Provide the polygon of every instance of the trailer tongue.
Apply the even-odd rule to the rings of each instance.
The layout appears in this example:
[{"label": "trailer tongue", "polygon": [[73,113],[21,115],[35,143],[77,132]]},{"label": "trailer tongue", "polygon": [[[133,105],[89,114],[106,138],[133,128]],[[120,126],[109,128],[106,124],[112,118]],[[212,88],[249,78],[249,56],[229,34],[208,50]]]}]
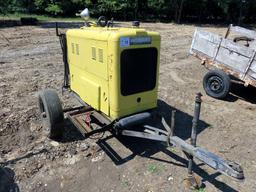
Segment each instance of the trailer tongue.
[{"label": "trailer tongue", "polygon": [[180,138],[176,136],[171,136],[169,139],[166,131],[166,135],[160,135],[155,132],[161,131],[154,128],[154,133],[144,133],[132,131],[124,130],[121,134],[123,135],[135,137],[144,138],[152,140],[162,141],[164,142],[168,140],[168,138],[172,146],[174,146],[178,148],[189,155],[193,156],[194,157],[202,162],[207,165],[221,173],[239,180],[244,178],[243,170],[242,169],[240,165],[232,161],[229,161],[222,158],[204,149],[199,147],[195,147],[189,144]]},{"label": "trailer tongue", "polygon": [[[144,125],[145,129],[144,132],[123,129],[121,132],[122,135],[136,137],[165,142],[169,145],[176,147],[185,152],[188,157],[189,161],[189,165],[188,170],[190,176],[192,173],[192,169],[193,157],[194,157],[202,162],[207,165],[221,173],[231,177],[239,180],[244,179],[243,171],[241,166],[235,162],[226,160],[202,148],[196,146],[197,126],[200,114],[201,100],[201,94],[197,94],[195,104],[195,110],[194,114],[192,130],[191,135],[191,144],[189,144],[185,141],[177,136],[173,136],[173,129],[167,125],[167,124],[163,118],[162,122],[166,130],[167,131],[147,125]],[[147,117],[147,113],[142,113],[134,116],[134,118],[129,117],[119,120],[123,123],[117,122],[118,127],[121,123],[123,127],[127,127],[129,125],[135,124],[139,116],[143,119],[143,118]],[[172,122],[172,127],[174,127],[174,122]],[[174,117],[171,118],[174,119]]]},{"label": "trailer tongue", "polygon": [[[177,136],[174,136],[175,118],[175,111],[172,111],[172,123],[170,127],[162,116],[162,124],[165,129],[161,129],[147,124],[154,114],[150,112],[144,112],[122,118],[113,122],[106,120],[106,118],[91,108],[86,108],[80,107],[72,109],[67,109],[67,116],[84,136],[90,136],[94,134],[106,131],[112,132],[113,134],[146,139],[162,142],[169,146],[176,147],[185,153],[188,159],[188,177],[184,180],[186,180],[186,185],[190,188],[198,189],[201,183],[200,178],[196,177],[193,173],[193,163],[194,165],[193,157],[219,172],[234,179],[239,180],[244,180],[244,175],[243,170],[241,166],[235,162],[223,159],[215,154],[208,151],[200,147],[196,146],[197,134],[197,127],[200,115],[201,103],[201,92],[196,95],[195,103],[194,116],[192,122],[192,129],[191,133],[190,144],[185,141]],[[96,118],[101,124],[94,130],[91,125],[96,120],[92,120]],[[137,127],[139,126],[144,128],[142,129],[132,129],[133,127]],[[88,119],[88,115],[93,117]],[[80,117],[85,117],[83,121]]]}]

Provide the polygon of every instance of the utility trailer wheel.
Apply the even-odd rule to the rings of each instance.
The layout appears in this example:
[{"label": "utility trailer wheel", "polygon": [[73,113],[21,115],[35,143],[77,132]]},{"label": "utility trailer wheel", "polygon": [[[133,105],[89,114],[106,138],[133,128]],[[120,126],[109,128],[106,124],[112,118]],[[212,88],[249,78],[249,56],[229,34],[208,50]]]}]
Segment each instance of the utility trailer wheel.
[{"label": "utility trailer wheel", "polygon": [[230,79],[229,75],[228,75],[222,71],[218,70],[214,70],[210,71],[204,76],[203,81],[203,85],[204,89],[207,94],[208,95],[214,98],[221,99],[225,98],[229,92],[230,88]]},{"label": "utility trailer wheel", "polygon": [[45,89],[39,93],[39,99],[38,97],[39,107],[40,111],[42,120],[43,120],[43,124],[46,129],[49,138],[54,139],[58,139],[62,136],[63,130],[64,115],[61,103],[56,91],[52,89]]}]

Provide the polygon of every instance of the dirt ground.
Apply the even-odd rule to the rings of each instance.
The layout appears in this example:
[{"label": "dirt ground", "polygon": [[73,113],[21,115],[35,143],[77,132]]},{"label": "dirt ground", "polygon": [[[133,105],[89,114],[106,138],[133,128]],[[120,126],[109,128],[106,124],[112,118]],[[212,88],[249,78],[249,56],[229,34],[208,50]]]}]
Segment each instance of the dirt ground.
[{"label": "dirt ground", "polygon": [[[65,134],[63,139],[58,142],[47,139],[40,120],[37,104],[37,93],[44,88],[55,88],[61,97],[64,106],[76,106],[76,101],[65,91],[62,96],[61,90],[63,79],[63,69],[61,49],[54,28],[46,28],[38,26],[0,28],[0,164],[0,191],[49,191],[124,192],[128,191],[149,192],[182,191],[182,180],[186,177],[186,156],[181,152],[173,148],[167,148],[160,143],[130,138],[116,138],[107,133],[99,140],[83,138],[67,120],[65,124]],[[175,134],[188,141],[190,132],[194,106],[194,99],[196,92],[204,93],[202,106],[201,121],[199,126],[198,145],[207,149],[223,157],[240,163],[244,169],[245,177],[244,182],[238,182],[220,174],[208,167],[197,162],[195,172],[202,177],[206,187],[203,191],[239,191],[246,192],[256,191],[256,140],[256,123],[255,119],[256,105],[256,92],[254,88],[234,85],[231,93],[226,100],[217,100],[206,96],[202,86],[202,79],[207,70],[201,65],[199,60],[189,56],[188,52],[195,26],[154,23],[142,24],[142,27],[160,32],[162,37],[159,94],[159,107],[162,112],[168,115],[172,109],[177,109]],[[218,34],[224,34],[226,29],[222,27],[212,26],[204,26],[203,28]]]}]

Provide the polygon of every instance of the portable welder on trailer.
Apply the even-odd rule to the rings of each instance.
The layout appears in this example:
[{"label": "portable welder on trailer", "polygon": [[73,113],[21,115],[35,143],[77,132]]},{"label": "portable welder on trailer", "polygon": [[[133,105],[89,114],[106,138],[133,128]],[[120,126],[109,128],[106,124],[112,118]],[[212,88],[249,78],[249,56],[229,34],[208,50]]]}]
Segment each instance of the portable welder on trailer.
[{"label": "portable welder on trailer", "polygon": [[[194,187],[198,184],[197,180],[193,177],[192,170],[193,157],[194,157],[220,172],[227,175],[240,180],[244,178],[242,167],[235,163],[221,158],[216,155],[196,146],[196,129],[200,114],[201,98],[200,94],[197,95],[195,103],[195,110],[190,144],[178,137],[173,135],[174,125],[174,113],[173,111],[172,123],[169,127],[164,118],[160,119],[166,131],[148,124],[149,120],[156,116],[158,83],[160,54],[160,33],[148,31],[139,27],[139,22],[135,21],[131,27],[114,27],[113,20],[107,21],[104,17],[100,17],[97,22],[93,22],[87,21],[85,26],[78,29],[70,29],[64,34],[59,34],[57,25],[56,32],[60,39],[63,54],[64,68],[64,87],[71,91],[82,105],[74,108],[63,109],[59,98],[56,92],[51,89],[42,90],[39,94],[39,105],[44,125],[49,129],[49,138],[56,138],[61,136],[63,128],[64,113],[85,137],[97,133],[105,131],[110,131],[111,133],[160,141],[165,142],[169,145],[178,147],[188,156],[189,164],[188,168],[189,172],[188,182]],[[140,129],[132,129],[133,126],[140,127]],[[88,16],[88,10],[84,10]]]},{"label": "portable welder on trailer", "polygon": [[67,47],[67,51],[69,69],[70,87],[82,100],[98,111],[102,112],[112,120],[156,107],[157,93],[157,85],[159,61],[160,37],[158,33],[154,32],[148,32],[144,29],[136,28],[116,28],[84,27],[80,29],[71,29],[66,32]]}]

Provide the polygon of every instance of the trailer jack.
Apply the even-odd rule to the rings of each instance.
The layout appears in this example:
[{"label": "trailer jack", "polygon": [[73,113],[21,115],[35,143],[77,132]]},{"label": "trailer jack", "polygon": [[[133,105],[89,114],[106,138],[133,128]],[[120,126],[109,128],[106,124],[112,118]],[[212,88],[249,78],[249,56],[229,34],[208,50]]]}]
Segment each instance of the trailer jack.
[{"label": "trailer jack", "polygon": [[[172,124],[170,128],[162,117],[162,123],[166,130],[164,130],[154,127],[148,125],[144,125],[144,132],[123,129],[120,134],[122,135],[141,138],[165,142],[169,145],[173,147],[177,147],[185,153],[188,158],[188,176],[185,180],[186,185],[190,188],[196,189],[200,188],[201,183],[198,178],[195,177],[192,170],[193,163],[193,158],[195,158],[214,169],[223,174],[229,176],[238,180],[244,179],[243,169],[240,165],[234,162],[226,160],[200,147],[196,147],[197,129],[197,125],[199,120],[201,104],[201,96],[200,92],[196,97],[195,102],[195,109],[194,113],[190,144],[178,137],[173,135],[174,119],[174,111],[172,114]],[[134,119],[131,116],[126,119],[122,119],[123,122],[126,121],[128,125],[133,123],[130,120]],[[143,114],[138,114],[142,117],[146,117],[147,113]]]}]

